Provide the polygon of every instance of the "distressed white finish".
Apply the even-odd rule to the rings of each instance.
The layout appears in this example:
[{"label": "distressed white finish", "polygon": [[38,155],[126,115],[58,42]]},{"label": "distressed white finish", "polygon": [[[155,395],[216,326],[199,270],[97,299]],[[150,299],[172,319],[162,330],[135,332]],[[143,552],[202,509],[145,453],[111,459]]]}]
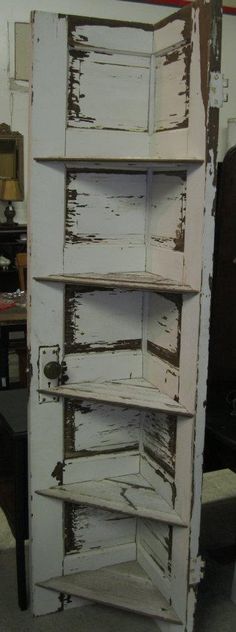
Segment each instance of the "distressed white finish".
[{"label": "distressed white finish", "polygon": [[148,408],[171,414],[176,414],[192,416],[186,409],[166,395],[158,391],[158,389],[145,380],[139,380],[131,379],[125,380],[106,382],[83,382],[66,386],[53,387],[45,389],[40,389],[40,392],[48,394],[50,392],[54,395],[78,399],[87,399],[93,401],[105,401],[122,405],[140,408]]},{"label": "distressed white finish", "polygon": [[45,277],[37,277],[36,280],[41,281],[54,283],[56,282],[84,286],[91,285],[101,287],[121,287],[133,289],[138,289],[155,290],[159,292],[171,293],[173,294],[181,292],[182,293],[193,293],[194,291],[190,286],[182,284],[166,278],[146,272],[127,273],[123,273],[114,273],[100,274],[92,273],[88,274],[56,275],[56,274]]},{"label": "distressed white finish", "polygon": [[[208,141],[207,96],[210,33],[204,34],[208,21],[198,16],[212,5],[202,0],[191,10],[190,6],[159,25],[108,22],[117,15],[113,3],[105,19],[103,6],[95,11],[102,19],[34,15],[34,52],[30,207],[32,216],[31,313],[32,380],[30,410],[30,448],[32,468],[32,587],[35,614],[58,609],[60,593],[70,594],[153,615],[161,632],[192,632],[195,591],[191,569],[197,556],[199,525],[200,464],[204,423],[200,419],[206,369],[206,344],[198,367],[200,307],[204,328],[208,312],[207,263],[204,269],[204,294],[201,298],[202,245],[207,243],[203,219],[205,207],[210,216],[214,202],[214,145]],[[62,368],[59,383],[53,387],[43,379],[44,364],[55,347]],[[197,378],[199,382],[197,420],[195,415]]]},{"label": "distressed white finish", "polygon": [[91,24],[81,21],[81,24],[73,24],[73,18],[72,20],[72,36],[70,41],[70,45],[77,48],[81,47],[83,51],[90,47],[106,49],[110,50],[123,51],[136,53],[140,56],[140,52],[144,54],[151,54],[152,50],[152,32],[141,27],[136,31],[134,37],[134,29],[127,26],[125,26],[121,29],[109,28],[109,24],[103,23],[100,24],[98,29],[96,24]]},{"label": "distressed white finish", "polygon": [[[138,56],[124,55],[117,53],[105,53],[94,51],[83,51],[81,60],[79,51],[76,59],[75,50],[69,60],[70,71],[74,81],[75,88],[71,95],[72,106],[68,113],[68,126],[77,128],[110,129],[117,129],[136,132],[147,131],[148,123],[148,104],[149,90],[150,58]],[[105,106],[109,100],[109,111]],[[142,85],[142,91],[140,91],[140,81]],[[96,99],[94,99],[94,90],[96,94]],[[78,107],[80,113],[77,115]],[[79,98],[82,93],[83,98]]]},{"label": "distressed white finish", "polygon": [[77,402],[73,399],[65,402],[65,452],[67,459],[71,456],[90,456],[101,453],[112,453],[115,451],[120,453],[128,449],[137,449],[139,445],[139,431],[142,420],[142,412],[125,407],[110,406],[106,403],[94,403],[86,401],[81,402]]},{"label": "distressed white finish", "polygon": [[[188,113],[188,97],[186,83],[186,46],[176,49],[176,60],[172,63],[173,53],[172,49],[168,54],[161,55],[156,57],[155,78],[155,101],[154,132],[159,132],[168,129],[173,129],[185,123]],[[160,83],[162,87],[161,92],[159,88]]]},{"label": "distressed white finish", "polygon": [[171,524],[176,524],[183,525],[181,518],[176,513],[165,501],[162,497],[158,497],[157,493],[141,475],[127,475],[124,477],[119,477],[112,479],[95,480],[78,484],[77,483],[65,486],[63,485],[39,491],[40,494],[48,497],[57,498],[69,503],[80,503],[99,507],[121,512],[130,515],[134,515],[167,522]]},{"label": "distressed white finish", "polygon": [[179,622],[173,609],[159,592],[153,585],[149,578],[137,563],[125,563],[102,569],[98,571],[81,573],[64,577],[53,578],[41,584],[46,588],[79,596],[117,607],[154,617],[159,617],[164,620],[170,621]]}]

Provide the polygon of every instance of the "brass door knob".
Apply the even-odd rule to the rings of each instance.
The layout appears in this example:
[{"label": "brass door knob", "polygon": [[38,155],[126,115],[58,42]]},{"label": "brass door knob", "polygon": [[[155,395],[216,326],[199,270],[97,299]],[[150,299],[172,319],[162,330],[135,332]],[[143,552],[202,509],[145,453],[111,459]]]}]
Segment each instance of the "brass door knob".
[{"label": "brass door knob", "polygon": [[44,373],[47,378],[51,380],[59,378],[61,371],[61,367],[59,363],[55,361],[51,361],[46,364],[44,368]]}]

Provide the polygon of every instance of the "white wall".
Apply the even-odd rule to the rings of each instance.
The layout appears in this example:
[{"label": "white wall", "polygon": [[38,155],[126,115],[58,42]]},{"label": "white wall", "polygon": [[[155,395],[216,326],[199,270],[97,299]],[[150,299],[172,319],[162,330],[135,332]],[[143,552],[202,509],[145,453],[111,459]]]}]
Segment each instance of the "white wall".
[{"label": "white wall", "polygon": [[[91,14],[99,1],[99,10],[102,6],[105,18],[108,14],[110,5],[113,4],[114,14],[119,19],[130,19],[133,15],[135,20],[144,21],[150,19],[161,19],[172,12],[171,7],[148,5],[130,2],[125,3],[118,0],[0,0],[0,123],[4,122],[10,125],[12,129],[20,132],[24,135],[25,157],[25,198],[23,202],[15,203],[16,213],[16,221],[26,222],[27,194],[27,154],[28,134],[27,130],[28,124],[28,91],[26,82],[16,82],[11,80],[11,69],[10,58],[14,57],[12,26],[13,22],[29,22],[31,10],[36,10],[76,14],[80,12],[86,15]],[[234,65],[236,57],[236,39],[235,35],[236,17],[225,15],[223,19],[223,73],[230,79],[229,96],[229,102],[222,107],[220,119],[219,161],[223,158],[226,149],[227,123],[228,118],[236,117],[236,75],[234,71]],[[5,204],[0,202],[0,222],[3,218],[3,211]]]}]

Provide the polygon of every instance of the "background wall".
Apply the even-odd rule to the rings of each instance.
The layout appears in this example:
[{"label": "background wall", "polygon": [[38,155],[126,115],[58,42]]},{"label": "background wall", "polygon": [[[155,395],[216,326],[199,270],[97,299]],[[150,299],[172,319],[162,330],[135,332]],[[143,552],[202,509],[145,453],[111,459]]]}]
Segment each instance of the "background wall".
[{"label": "background wall", "polygon": [[[15,203],[16,213],[16,221],[24,223],[26,219],[27,199],[27,175],[28,127],[28,81],[16,81],[14,75],[14,22],[30,22],[30,10],[36,10],[77,14],[80,11],[87,15],[93,12],[93,8],[98,0],[19,0],[0,0],[0,13],[1,17],[0,32],[0,123],[4,122],[10,125],[12,129],[21,132],[24,137],[25,185],[25,201]],[[236,23],[236,15],[223,15],[222,70],[229,81],[229,102],[225,103],[221,111],[220,118],[219,160],[223,159],[227,146],[227,119],[236,117],[236,76],[234,67],[236,56],[236,39],[235,35]],[[104,7],[104,18],[107,14],[109,5],[113,4],[117,18],[124,19],[135,14],[135,20],[161,19],[172,12],[175,8],[168,6],[160,6],[152,4],[143,4],[139,2],[126,2],[119,0],[99,0],[100,4]],[[226,5],[236,7],[236,0],[227,0]],[[3,218],[3,211],[5,204],[0,203],[0,222]]]}]

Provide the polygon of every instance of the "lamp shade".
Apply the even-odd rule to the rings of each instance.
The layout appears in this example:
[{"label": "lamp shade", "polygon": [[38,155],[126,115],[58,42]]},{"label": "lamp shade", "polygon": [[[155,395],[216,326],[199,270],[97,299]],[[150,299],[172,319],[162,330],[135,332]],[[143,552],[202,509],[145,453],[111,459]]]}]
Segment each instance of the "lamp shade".
[{"label": "lamp shade", "polygon": [[0,200],[11,201],[18,201],[22,199],[21,189],[20,188],[18,180],[14,179],[0,179]]}]

